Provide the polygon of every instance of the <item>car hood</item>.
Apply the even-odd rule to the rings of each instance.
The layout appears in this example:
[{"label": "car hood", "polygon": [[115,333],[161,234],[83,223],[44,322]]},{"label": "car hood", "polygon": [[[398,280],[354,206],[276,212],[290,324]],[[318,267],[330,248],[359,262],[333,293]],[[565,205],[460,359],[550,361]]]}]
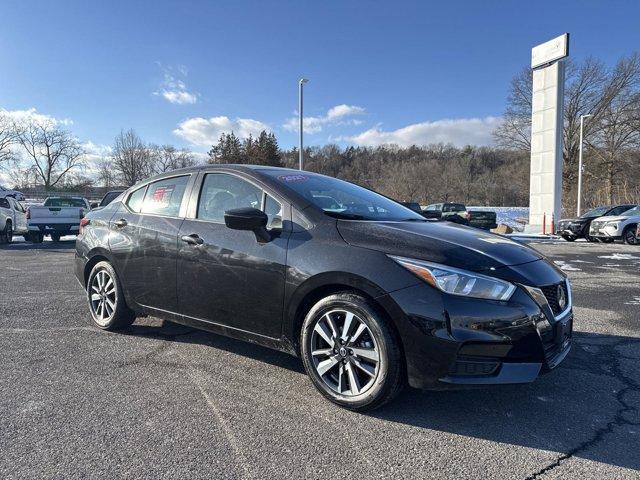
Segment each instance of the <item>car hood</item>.
[{"label": "car hood", "polygon": [[626,216],[602,216],[604,217],[599,217],[596,219],[598,222],[602,222],[602,221],[606,222],[619,221],[623,221],[628,220],[633,218],[634,217]]},{"label": "car hood", "polygon": [[485,232],[481,230],[447,222],[379,222],[338,220],[337,225],[338,230],[346,242],[352,245],[379,251],[389,254],[430,261],[468,270],[480,271],[522,264],[539,260],[545,257],[531,248],[502,236]]}]

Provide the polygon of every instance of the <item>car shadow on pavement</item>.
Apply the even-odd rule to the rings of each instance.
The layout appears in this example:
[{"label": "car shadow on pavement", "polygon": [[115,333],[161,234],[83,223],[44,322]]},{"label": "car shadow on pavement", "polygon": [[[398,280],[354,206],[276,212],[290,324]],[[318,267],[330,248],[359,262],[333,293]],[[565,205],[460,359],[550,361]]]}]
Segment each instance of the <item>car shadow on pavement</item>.
[{"label": "car shadow on pavement", "polygon": [[0,244],[0,250],[24,251],[43,250],[70,250],[75,248],[75,238],[68,240],[62,240],[57,242],[49,241],[45,241],[41,243],[34,243],[23,241],[17,241],[7,244]]},{"label": "car shadow on pavement", "polygon": [[[620,440],[629,436],[629,430],[637,431],[640,419],[637,402],[640,392],[637,377],[630,379],[630,370],[620,362],[635,364],[640,356],[640,338],[625,337],[575,332],[573,349],[561,366],[530,384],[501,386],[453,391],[418,391],[407,387],[395,401],[365,415],[383,420],[420,428],[435,430],[497,442],[556,452],[560,462],[573,456],[633,469],[640,469],[640,457],[631,441]],[[207,346],[287,369],[297,374],[305,374],[300,360],[287,354],[256,345],[165,321],[154,319],[141,319],[123,334]]]},{"label": "car shadow on pavement", "polygon": [[575,332],[572,350],[562,365],[530,384],[502,386],[468,390],[429,392],[407,389],[399,399],[371,413],[377,418],[427,429],[444,431],[454,434],[549,451],[560,452],[556,461],[577,457],[636,470],[640,469],[640,457],[636,448],[640,416],[639,404],[640,386],[638,382],[637,363],[640,356],[640,338],[625,337]]}]

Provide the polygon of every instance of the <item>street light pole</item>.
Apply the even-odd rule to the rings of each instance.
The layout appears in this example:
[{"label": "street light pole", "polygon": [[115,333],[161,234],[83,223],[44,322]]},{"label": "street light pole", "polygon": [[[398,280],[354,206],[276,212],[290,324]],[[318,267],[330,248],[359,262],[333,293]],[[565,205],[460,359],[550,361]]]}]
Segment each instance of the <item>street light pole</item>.
[{"label": "street light pole", "polygon": [[580,125],[579,164],[578,181],[577,204],[577,216],[579,217],[581,213],[581,199],[582,181],[583,159],[583,133],[584,119],[592,116],[592,114],[580,115]]},{"label": "street light pole", "polygon": [[299,81],[299,143],[299,170],[303,170],[303,85],[308,82],[308,79],[302,78]]}]

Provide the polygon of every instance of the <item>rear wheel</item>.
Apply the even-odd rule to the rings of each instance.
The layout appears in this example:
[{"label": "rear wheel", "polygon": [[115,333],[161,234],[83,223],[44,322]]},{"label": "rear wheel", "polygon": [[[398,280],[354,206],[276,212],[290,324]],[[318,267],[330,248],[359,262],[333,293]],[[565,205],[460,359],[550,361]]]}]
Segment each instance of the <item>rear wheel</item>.
[{"label": "rear wheel", "polygon": [[86,289],[90,312],[94,324],[102,329],[109,330],[116,330],[125,328],[131,325],[135,319],[135,314],[126,304],[121,285],[113,268],[110,263],[103,261],[98,263],[93,267],[88,280]]},{"label": "rear wheel", "polygon": [[630,245],[635,245],[637,244],[636,233],[636,225],[630,225],[625,228],[622,235],[622,238],[624,242]]},{"label": "rear wheel", "polygon": [[44,238],[43,234],[39,232],[31,232],[27,234],[27,240],[33,243],[42,243]]},{"label": "rear wheel", "polygon": [[59,242],[61,237],[59,233],[52,233],[51,236],[52,241],[55,242]]},{"label": "rear wheel", "polygon": [[13,230],[12,223],[9,219],[5,225],[4,229],[0,232],[0,243],[11,243],[11,242],[13,238]]},{"label": "rear wheel", "polygon": [[568,235],[564,235],[561,237],[565,239],[563,240],[569,241],[567,242],[572,242],[576,240],[576,237]]},{"label": "rear wheel", "polygon": [[362,411],[374,409],[393,399],[404,385],[403,359],[398,339],[385,318],[373,303],[359,295],[346,292],[332,295],[321,300],[310,310],[304,321],[301,333],[301,351],[305,370],[316,388],[329,400],[351,410]]}]

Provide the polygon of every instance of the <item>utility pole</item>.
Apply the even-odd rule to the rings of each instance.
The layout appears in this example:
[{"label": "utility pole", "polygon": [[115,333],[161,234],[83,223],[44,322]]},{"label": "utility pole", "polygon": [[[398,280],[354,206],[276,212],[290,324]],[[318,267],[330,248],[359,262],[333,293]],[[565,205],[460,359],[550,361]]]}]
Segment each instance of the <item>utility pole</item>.
[{"label": "utility pole", "polygon": [[303,160],[304,162],[303,153],[303,85],[308,82],[308,79],[302,78],[299,81],[299,170],[303,170]]}]

